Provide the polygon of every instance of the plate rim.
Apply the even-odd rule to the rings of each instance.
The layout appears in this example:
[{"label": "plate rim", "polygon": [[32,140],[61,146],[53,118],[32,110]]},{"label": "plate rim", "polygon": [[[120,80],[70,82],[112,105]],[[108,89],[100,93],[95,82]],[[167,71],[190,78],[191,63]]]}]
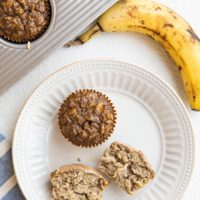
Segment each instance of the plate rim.
[{"label": "plate rim", "polygon": [[[22,183],[18,174],[15,153],[16,155],[16,141],[18,129],[18,127],[25,111],[26,107],[31,100],[32,98],[43,85],[57,74],[66,71],[69,73],[71,71],[76,71],[84,68],[82,67],[84,66],[77,66],[80,65],[103,62],[108,63],[114,63],[123,65],[123,69],[124,68],[141,73],[142,73],[148,76],[148,78],[152,77],[152,79],[156,80],[167,89],[174,97],[175,98],[182,109],[183,113],[184,111],[185,118],[187,118],[188,126],[191,132],[190,138],[191,142],[191,162],[190,169],[188,174],[185,174],[183,181],[178,186],[175,191],[177,191],[176,195],[171,198],[174,200],[178,200],[182,196],[190,181],[193,173],[195,160],[195,149],[194,132],[190,117],[185,105],[182,100],[179,96],[177,92],[173,89],[171,85],[170,85],[163,79],[149,70],[134,64],[133,63],[114,59],[100,58],[102,59],[83,59],[85,60],[75,62],[65,65],[59,69],[54,72],[50,74],[40,82],[27,98],[24,103],[18,116],[14,130],[13,136],[12,147],[12,160],[13,164],[14,172],[16,176],[17,182],[23,195],[27,200],[27,191],[23,188]],[[188,168],[189,164],[187,167]]]}]

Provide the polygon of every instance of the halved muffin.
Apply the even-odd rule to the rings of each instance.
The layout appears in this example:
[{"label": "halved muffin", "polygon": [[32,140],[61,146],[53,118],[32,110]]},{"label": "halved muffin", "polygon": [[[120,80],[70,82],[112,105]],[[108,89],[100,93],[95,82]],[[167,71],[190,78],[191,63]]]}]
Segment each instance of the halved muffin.
[{"label": "halved muffin", "polygon": [[102,198],[102,193],[104,189],[108,186],[108,182],[101,174],[101,173],[90,167],[84,165],[78,164],[74,164],[72,165],[66,165],[61,167],[57,170],[51,173],[51,179],[50,179],[52,186],[52,199],[55,200],[101,200]]},{"label": "halved muffin", "polygon": [[102,157],[101,156],[101,161],[99,165],[99,170],[110,178],[114,180],[123,190],[132,195],[136,193],[137,190],[141,188],[151,180],[153,179],[155,175],[153,170],[149,163],[142,152],[138,151],[133,148],[118,142],[113,142],[110,146],[104,153]]}]

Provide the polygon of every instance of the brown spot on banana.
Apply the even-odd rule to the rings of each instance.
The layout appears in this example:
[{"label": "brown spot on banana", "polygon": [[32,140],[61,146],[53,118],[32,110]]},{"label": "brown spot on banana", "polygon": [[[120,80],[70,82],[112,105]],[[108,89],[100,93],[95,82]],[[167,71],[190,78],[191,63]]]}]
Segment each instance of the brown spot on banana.
[{"label": "brown spot on banana", "polygon": [[174,27],[174,25],[170,23],[165,23],[163,26],[163,28],[169,27],[172,28]]},{"label": "brown spot on banana", "polygon": [[166,38],[166,34],[162,36],[163,40],[167,41]]},{"label": "brown spot on banana", "polygon": [[172,10],[168,10],[168,12],[172,15],[174,19],[177,19],[176,13]]},{"label": "brown spot on banana", "polygon": [[146,23],[144,22],[146,21],[142,20],[139,22],[143,25]]},{"label": "brown spot on banana", "polygon": [[187,30],[187,31],[190,35],[193,40],[198,40],[200,43],[200,39],[199,38],[195,33],[191,27],[190,26]]},{"label": "brown spot on banana", "polygon": [[160,8],[159,6],[155,8],[155,11],[161,10],[161,6]]},{"label": "brown spot on banana", "polygon": [[132,11],[137,10],[139,8],[137,6],[133,5],[132,7]]},{"label": "brown spot on banana", "polygon": [[127,3],[127,0],[118,0],[118,3],[125,4]]},{"label": "brown spot on banana", "polygon": [[132,19],[133,17],[133,15],[131,11],[128,11],[127,13]]}]

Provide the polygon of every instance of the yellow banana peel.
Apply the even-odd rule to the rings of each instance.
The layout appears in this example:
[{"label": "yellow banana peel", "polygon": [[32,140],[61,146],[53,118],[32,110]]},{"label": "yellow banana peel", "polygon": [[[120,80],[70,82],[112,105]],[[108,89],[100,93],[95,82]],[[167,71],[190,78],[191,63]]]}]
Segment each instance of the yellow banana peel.
[{"label": "yellow banana peel", "polygon": [[90,30],[78,38],[83,42],[87,42],[92,36],[93,38],[93,33],[102,31],[109,32],[139,32],[147,35],[151,37],[155,40],[162,44],[165,49],[170,55],[173,59],[178,67],[181,76],[185,91],[192,109],[196,110],[200,110],[200,40],[191,27],[186,21],[172,10],[165,6],[154,1],[150,0],[121,0],[114,5],[101,16],[98,20],[97,25]]}]

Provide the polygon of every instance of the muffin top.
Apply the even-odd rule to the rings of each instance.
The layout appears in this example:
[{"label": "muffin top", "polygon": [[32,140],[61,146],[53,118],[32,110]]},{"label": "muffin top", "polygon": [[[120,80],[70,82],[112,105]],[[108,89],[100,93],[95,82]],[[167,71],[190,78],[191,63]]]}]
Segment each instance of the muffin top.
[{"label": "muffin top", "polygon": [[59,125],[62,132],[65,137],[74,144],[78,146],[88,147],[93,146],[100,144],[106,140],[110,136],[113,131],[115,125],[116,117],[116,112],[113,105],[110,100],[106,96],[99,92],[92,90],[81,90],[71,94],[64,102],[61,106],[59,113]]},{"label": "muffin top", "polygon": [[49,24],[50,20],[50,5],[48,1],[46,0],[1,0],[0,3],[0,36],[5,39],[18,43],[24,43],[30,41],[32,41],[41,36],[47,28]]}]

